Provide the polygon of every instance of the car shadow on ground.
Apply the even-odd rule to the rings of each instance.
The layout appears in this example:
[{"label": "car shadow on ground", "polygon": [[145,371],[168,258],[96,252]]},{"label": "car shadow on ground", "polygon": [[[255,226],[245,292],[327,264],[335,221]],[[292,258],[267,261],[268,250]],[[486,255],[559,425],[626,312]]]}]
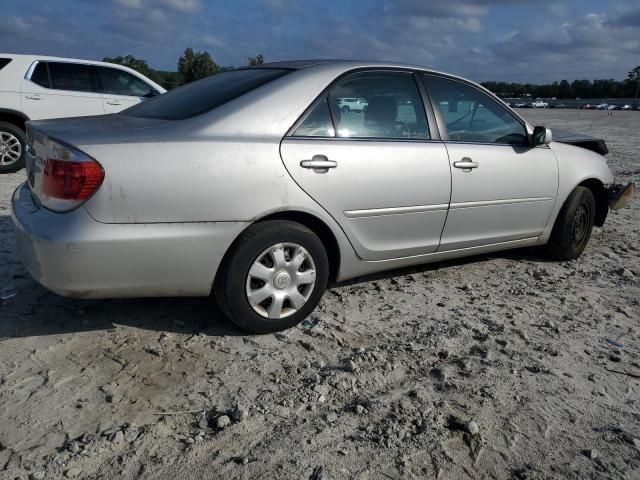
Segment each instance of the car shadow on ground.
[{"label": "car shadow on ground", "polygon": [[[32,280],[22,265],[16,264],[12,274],[13,284],[9,291],[16,295],[0,302],[0,339],[16,338],[107,330],[125,326],[144,330],[185,334],[204,334],[208,336],[230,336],[247,335],[226,318],[213,298],[158,298],[95,300],[84,300],[65,298],[49,292]],[[483,263],[498,258],[547,262],[539,249],[530,248],[496,253],[410,267],[368,275],[335,284],[330,288],[339,288],[374,281],[449,268],[455,266]]]}]

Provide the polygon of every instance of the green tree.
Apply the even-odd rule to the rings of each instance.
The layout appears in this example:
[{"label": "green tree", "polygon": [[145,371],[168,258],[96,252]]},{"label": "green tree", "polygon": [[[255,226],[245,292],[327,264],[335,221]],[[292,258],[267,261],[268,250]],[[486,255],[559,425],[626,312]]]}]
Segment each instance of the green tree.
[{"label": "green tree", "polygon": [[132,69],[153,80],[157,82],[157,78],[153,69],[150,68],[146,61],[141,59],[137,59],[131,55],[127,55],[124,57],[120,56],[112,58],[106,57],[102,60],[105,62],[117,64],[125,66]]},{"label": "green tree", "polygon": [[639,92],[640,94],[640,66],[638,66],[629,72],[627,79],[629,83],[636,83],[636,86],[634,98],[636,103],[637,103]]},{"label": "green tree", "polygon": [[249,57],[248,60],[248,64],[253,66],[256,65],[260,65],[264,64],[264,58],[262,52],[254,57]]},{"label": "green tree", "polygon": [[214,61],[208,52],[195,52],[190,46],[179,59],[178,64],[178,70],[183,77],[186,84],[196,80],[204,78],[219,72],[220,68]]}]

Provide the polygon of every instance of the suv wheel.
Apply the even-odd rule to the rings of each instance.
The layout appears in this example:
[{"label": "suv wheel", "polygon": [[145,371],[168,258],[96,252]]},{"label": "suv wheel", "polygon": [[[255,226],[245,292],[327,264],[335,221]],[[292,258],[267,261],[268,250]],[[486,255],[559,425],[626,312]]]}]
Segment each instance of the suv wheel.
[{"label": "suv wheel", "polygon": [[585,187],[578,186],[569,196],[562,208],[555,223],[548,245],[549,253],[554,259],[564,261],[578,258],[582,253],[590,239],[595,217],[595,201],[592,191]]},{"label": "suv wheel", "polygon": [[350,111],[350,107],[345,105],[344,107],[343,105],[342,112],[344,114],[348,114]]},{"label": "suv wheel", "polygon": [[0,122],[0,173],[5,173],[14,172],[24,167],[25,163],[24,154],[25,154],[26,136],[24,131],[18,127],[10,123],[4,122]]},{"label": "suv wheel", "polygon": [[271,333],[295,326],[311,313],[319,302],[327,285],[329,269],[326,251],[320,239],[307,227],[291,221],[277,220],[254,224],[241,234],[225,262],[216,280],[215,295],[224,313],[240,328],[255,333]]}]

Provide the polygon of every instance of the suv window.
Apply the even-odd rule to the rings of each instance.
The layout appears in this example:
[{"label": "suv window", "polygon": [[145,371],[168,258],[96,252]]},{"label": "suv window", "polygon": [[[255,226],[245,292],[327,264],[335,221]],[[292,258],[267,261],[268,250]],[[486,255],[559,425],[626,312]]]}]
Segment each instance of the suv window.
[{"label": "suv window", "polygon": [[335,134],[328,102],[327,102],[326,96],[313,110],[306,118],[303,123],[299,126],[293,134],[293,136],[322,137],[335,137]]},{"label": "suv window", "polygon": [[330,90],[329,95],[336,119],[338,137],[360,138],[429,139],[425,110],[415,80],[411,73],[397,72],[366,72],[349,75]]},{"label": "suv window", "polygon": [[96,67],[90,65],[78,64],[63,62],[48,62],[51,82],[51,88],[61,90],[84,92],[99,92],[96,73]]},{"label": "suv window", "polygon": [[36,66],[31,76],[30,80],[35,83],[45,88],[50,88],[50,81],[47,63],[45,62],[39,62]]},{"label": "suv window", "polygon": [[178,88],[127,109],[123,114],[139,117],[172,120],[179,120],[193,117],[212,110],[278,78],[290,72],[288,69],[264,68],[248,68],[220,73]]},{"label": "suv window", "polygon": [[99,67],[100,76],[102,81],[103,93],[115,95],[124,95],[140,97],[152,96],[153,90],[147,83],[130,73],[119,69],[106,67]]},{"label": "suv window", "polygon": [[481,91],[458,81],[432,76],[425,76],[428,92],[432,100],[438,107],[447,127],[449,140],[453,141],[518,145],[526,144],[528,139],[525,127],[503,107]]},{"label": "suv window", "polygon": [[0,70],[3,68],[13,60],[9,58],[0,58]]}]

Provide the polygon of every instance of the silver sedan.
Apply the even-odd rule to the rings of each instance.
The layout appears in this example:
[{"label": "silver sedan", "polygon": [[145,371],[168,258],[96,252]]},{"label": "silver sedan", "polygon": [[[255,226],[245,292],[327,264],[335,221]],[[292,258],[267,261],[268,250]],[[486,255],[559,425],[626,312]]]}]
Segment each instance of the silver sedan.
[{"label": "silver sedan", "polygon": [[[550,129],[533,127],[487,90],[461,78],[412,65],[342,61],[306,61],[277,63],[225,72],[180,88],[114,115],[27,123],[27,180],[13,196],[13,219],[21,258],[34,278],[54,293],[81,298],[145,296],[216,296],[224,312],[240,327],[253,332],[270,332],[294,326],[313,311],[328,283],[389,269],[519,247],[548,244],[548,252],[557,260],[575,259],[583,252],[594,226],[602,226],[609,208],[623,208],[634,194],[634,185],[616,186],[604,157],[604,141],[567,133],[553,142]],[[360,110],[339,108],[344,98],[363,99],[367,107]]]}]

